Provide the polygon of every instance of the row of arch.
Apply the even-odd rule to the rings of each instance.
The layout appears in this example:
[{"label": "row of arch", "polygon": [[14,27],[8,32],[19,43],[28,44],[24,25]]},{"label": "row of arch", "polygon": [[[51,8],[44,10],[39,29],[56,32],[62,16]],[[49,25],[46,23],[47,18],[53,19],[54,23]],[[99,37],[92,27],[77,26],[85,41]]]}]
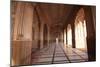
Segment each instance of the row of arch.
[{"label": "row of arch", "polygon": [[[37,41],[36,48],[39,49],[43,48],[48,46],[48,29],[49,29],[46,23],[42,23],[44,22],[42,21],[36,8],[34,8],[34,15],[35,19],[34,17],[35,21],[33,21],[33,22],[32,26],[33,24],[32,29],[32,38],[33,44],[32,44],[34,48],[35,43],[34,45],[34,40],[38,40]],[[37,38],[35,39],[35,35]],[[42,34],[41,35],[41,33],[42,33]],[[42,38],[41,39],[41,37],[42,37]],[[42,43],[42,44],[41,45],[41,43]]]},{"label": "row of arch", "polygon": [[[48,28],[46,24],[44,24],[43,31],[43,47],[46,47],[48,43],[48,40],[47,42],[48,38]],[[39,29],[39,33],[38,31],[39,36],[38,41],[38,47],[36,47],[40,49],[40,27]],[[33,41],[35,37],[33,36],[35,36],[35,32],[33,27],[32,29],[32,39]]]},{"label": "row of arch", "polygon": [[[16,8],[16,10],[12,8],[14,10],[13,13],[14,11],[12,18],[12,22],[11,22],[13,26],[12,25],[11,35],[12,33],[12,38],[11,43],[12,41],[11,50],[12,51],[11,56],[12,56],[11,65],[19,65],[30,64],[31,62],[31,56],[32,52],[34,52],[39,49],[46,47],[50,44],[48,44],[49,42],[49,28],[47,24],[42,20],[41,19],[38,14],[38,11],[37,11],[35,6],[33,6],[29,3],[23,2],[12,2],[14,3],[12,7]],[[15,4],[16,6],[16,7],[14,6]]]},{"label": "row of arch", "polygon": [[[75,25],[75,34],[74,32],[75,36],[75,40],[76,48],[86,48],[86,39],[87,35],[86,28],[86,23],[84,19],[84,22],[76,22]],[[67,29],[68,30],[64,30],[64,44],[68,44],[67,45],[72,47],[72,31],[71,24],[68,24]]]},{"label": "row of arch", "polygon": [[[86,49],[87,48],[86,43],[86,38],[87,34],[86,29],[86,21],[84,19],[84,15],[85,17],[83,8],[81,8],[78,12],[76,18],[75,19],[74,26],[75,32],[73,34],[75,34],[75,45],[76,43],[75,47],[78,48],[82,48]],[[67,45],[72,47],[72,27],[71,24],[68,24],[66,29],[64,31],[64,44],[68,44]],[[81,13],[81,14],[80,15],[80,13]]]},{"label": "row of arch", "polygon": [[71,22],[66,25],[68,26],[65,26],[64,31],[64,36],[63,34],[64,38],[63,36],[64,44],[73,48],[77,48],[85,50],[88,54],[88,60],[91,61],[95,60],[95,56],[96,50],[95,51],[96,46],[95,37],[95,24],[94,26],[95,22],[94,23],[95,19],[93,19],[94,16],[92,12],[92,8],[90,7],[80,7],[80,9],[79,7],[75,13],[77,13],[73,15],[76,17],[71,17],[73,18],[68,21]]}]

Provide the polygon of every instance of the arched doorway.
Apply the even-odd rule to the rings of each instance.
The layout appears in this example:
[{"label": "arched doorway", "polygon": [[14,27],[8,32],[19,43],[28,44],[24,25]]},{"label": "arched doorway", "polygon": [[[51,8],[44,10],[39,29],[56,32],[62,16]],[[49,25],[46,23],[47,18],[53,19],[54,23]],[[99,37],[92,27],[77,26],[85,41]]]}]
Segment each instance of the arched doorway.
[{"label": "arched doorway", "polygon": [[85,16],[84,9],[82,7],[78,12],[76,16],[75,23],[75,40],[76,48],[80,48],[84,50],[87,50],[87,45],[86,36],[87,38],[86,25]]},{"label": "arched doorway", "polygon": [[48,29],[46,24],[44,24],[44,26],[43,31],[44,29],[43,34],[44,39],[43,42],[43,47],[46,47],[48,44],[48,38],[47,33],[48,35]]},{"label": "arched doorway", "polygon": [[64,43],[66,46],[66,29],[64,29]]},{"label": "arched doorway", "polygon": [[72,33],[71,24],[68,24],[67,29],[67,42],[68,46],[71,46],[72,48]]}]

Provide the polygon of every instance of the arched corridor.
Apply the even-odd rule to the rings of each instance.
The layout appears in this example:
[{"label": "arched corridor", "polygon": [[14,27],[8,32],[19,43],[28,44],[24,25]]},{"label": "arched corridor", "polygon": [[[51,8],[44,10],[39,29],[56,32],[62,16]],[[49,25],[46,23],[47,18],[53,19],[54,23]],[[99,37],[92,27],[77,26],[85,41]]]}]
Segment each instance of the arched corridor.
[{"label": "arched corridor", "polygon": [[96,30],[95,26],[96,22],[95,23],[96,19],[94,18],[96,13],[95,12],[95,6],[91,6],[75,5],[60,4],[48,3],[29,2],[28,2],[12,1],[12,8],[11,6],[12,11],[12,15],[11,17],[13,21],[10,23],[14,26],[11,26],[12,29],[11,34],[11,49],[11,64],[12,66],[27,65],[47,64],[68,63],[82,62],[95,61],[96,59],[96,54],[95,56],[96,50],[95,49],[96,44],[96,40],[95,36]]}]

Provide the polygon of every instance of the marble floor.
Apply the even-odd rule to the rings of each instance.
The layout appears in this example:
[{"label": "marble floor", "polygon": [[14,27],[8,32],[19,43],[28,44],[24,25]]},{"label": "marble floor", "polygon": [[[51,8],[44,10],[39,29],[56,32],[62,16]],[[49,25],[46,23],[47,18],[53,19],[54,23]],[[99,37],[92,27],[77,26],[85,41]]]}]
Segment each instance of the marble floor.
[{"label": "marble floor", "polygon": [[83,51],[79,49],[73,48],[66,46],[65,46],[60,43],[59,44],[53,43],[54,44],[50,44],[50,46],[46,48],[36,51],[38,52],[32,53],[32,58],[31,62],[33,63],[30,63],[34,65],[43,64],[55,64],[68,63],[83,62],[89,61],[88,60],[87,52],[85,51]]}]

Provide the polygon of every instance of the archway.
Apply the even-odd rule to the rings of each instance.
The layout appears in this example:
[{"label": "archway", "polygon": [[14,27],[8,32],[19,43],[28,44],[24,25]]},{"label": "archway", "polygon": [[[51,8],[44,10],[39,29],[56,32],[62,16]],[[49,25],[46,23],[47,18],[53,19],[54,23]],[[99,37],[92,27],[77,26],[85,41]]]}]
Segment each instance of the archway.
[{"label": "archway", "polygon": [[86,25],[85,16],[84,9],[82,7],[78,12],[76,16],[75,23],[75,40],[76,48],[81,48],[79,49],[87,50],[87,45],[86,36],[87,38]]},{"label": "archway", "polygon": [[64,43],[66,46],[66,35],[67,37],[66,33],[66,29],[64,29]]},{"label": "archway", "polygon": [[68,46],[71,46],[72,48],[72,31],[71,26],[72,25],[68,24],[67,29],[67,42]]}]

